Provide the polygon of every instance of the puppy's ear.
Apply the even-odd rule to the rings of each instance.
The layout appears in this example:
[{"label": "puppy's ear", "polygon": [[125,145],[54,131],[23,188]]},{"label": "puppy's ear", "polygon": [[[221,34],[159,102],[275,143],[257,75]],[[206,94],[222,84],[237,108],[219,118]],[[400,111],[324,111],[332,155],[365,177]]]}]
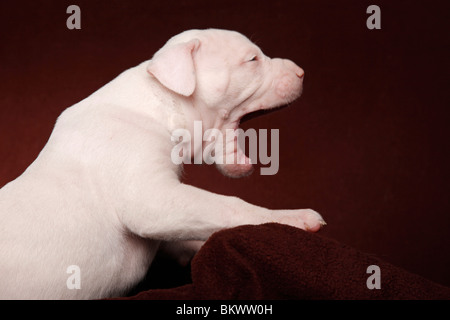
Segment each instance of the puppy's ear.
[{"label": "puppy's ear", "polygon": [[193,55],[200,45],[200,41],[198,39],[194,39],[187,42],[173,45],[165,46],[157,52],[149,63],[147,71],[157,79],[162,84],[169,89],[183,96],[189,96],[193,94],[196,86],[196,80],[195,67]]}]

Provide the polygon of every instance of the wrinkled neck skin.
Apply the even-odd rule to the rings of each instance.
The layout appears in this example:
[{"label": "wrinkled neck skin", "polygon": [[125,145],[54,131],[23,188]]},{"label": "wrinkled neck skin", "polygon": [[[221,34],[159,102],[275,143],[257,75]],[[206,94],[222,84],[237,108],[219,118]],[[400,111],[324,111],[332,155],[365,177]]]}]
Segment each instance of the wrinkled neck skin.
[{"label": "wrinkled neck skin", "polygon": [[[221,131],[224,139],[223,144],[232,143],[226,139],[226,129],[237,130],[241,119],[246,114],[263,108],[264,104],[270,105],[272,103],[263,97],[263,93],[268,91],[272,83],[268,81],[261,83],[255,83],[239,88],[233,88],[231,84],[233,75],[231,74],[209,75],[203,72],[204,78],[197,78],[197,87],[192,96],[187,98],[181,98],[186,101],[182,105],[185,120],[184,124],[185,128],[189,130],[191,137],[194,137],[194,121],[201,121],[202,125],[202,135],[210,129],[217,129]],[[195,149],[193,142],[191,149],[191,158],[201,153],[210,142],[207,142],[203,144],[203,149]],[[208,81],[208,76],[222,79],[223,80],[214,86],[214,81]],[[206,141],[210,140],[208,135],[204,137]]]},{"label": "wrinkled neck skin", "polygon": [[[234,104],[230,101],[227,101],[225,94],[224,99],[211,105],[199,99],[199,95],[195,94],[192,97],[184,98],[185,103],[181,104],[182,110],[184,117],[184,123],[183,127],[190,132],[191,137],[196,137],[197,132],[194,132],[194,124],[199,121],[201,122],[202,134],[204,140],[202,144],[191,142],[191,159],[201,154],[208,145],[215,142],[213,138],[211,143],[210,138],[211,134],[205,134],[210,129],[216,129],[222,132],[224,148],[229,141],[224,139],[226,139],[226,130],[230,129],[234,130],[238,128],[241,117],[248,112],[243,112],[239,109],[249,109],[256,103],[244,102],[238,105]],[[196,129],[198,131],[198,125]]]}]

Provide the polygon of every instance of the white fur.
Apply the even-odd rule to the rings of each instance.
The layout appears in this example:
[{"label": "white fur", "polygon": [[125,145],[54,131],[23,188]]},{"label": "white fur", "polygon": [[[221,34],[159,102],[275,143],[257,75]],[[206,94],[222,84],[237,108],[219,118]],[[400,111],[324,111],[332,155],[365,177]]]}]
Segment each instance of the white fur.
[{"label": "white fur", "polygon": [[[204,128],[237,128],[241,117],[251,111],[276,107],[291,101],[301,94],[303,71],[291,61],[266,57],[257,46],[237,32],[210,29],[187,31],[173,38],[150,60],[128,70],[87,98],[64,111],[59,118],[47,144],[33,164],[18,178],[0,189],[0,299],[89,299],[121,295],[143,278],[161,242],[205,240],[215,231],[240,225],[279,222],[314,231],[318,230],[323,221],[313,210],[271,210],[249,204],[240,199],[216,194],[180,183],[179,178],[180,167],[171,162],[171,131],[177,128],[192,129],[193,121],[202,119]],[[234,178],[251,172],[251,164],[238,165],[228,164],[218,169]],[[66,271],[70,265],[80,266],[81,289],[68,289],[66,282],[70,275]],[[203,150],[192,150],[192,155]],[[258,61],[250,61],[256,55]]]}]

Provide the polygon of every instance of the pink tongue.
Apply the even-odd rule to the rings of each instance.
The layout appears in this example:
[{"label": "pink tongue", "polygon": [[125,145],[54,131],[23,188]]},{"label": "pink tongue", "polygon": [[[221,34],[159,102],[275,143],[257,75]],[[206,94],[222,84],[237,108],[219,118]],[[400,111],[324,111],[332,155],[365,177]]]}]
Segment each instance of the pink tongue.
[{"label": "pink tongue", "polygon": [[245,154],[237,145],[237,141],[235,141],[234,149],[232,153],[227,154],[224,160],[225,164],[218,164],[217,166],[222,173],[227,176],[237,178],[245,176],[251,174],[253,170],[253,166],[250,158],[248,158]]}]

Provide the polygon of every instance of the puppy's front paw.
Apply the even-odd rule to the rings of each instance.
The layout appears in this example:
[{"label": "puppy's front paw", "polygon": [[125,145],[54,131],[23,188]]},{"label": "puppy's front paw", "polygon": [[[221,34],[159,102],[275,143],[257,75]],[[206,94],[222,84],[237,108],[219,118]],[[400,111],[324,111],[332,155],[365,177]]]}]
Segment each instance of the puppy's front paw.
[{"label": "puppy's front paw", "polygon": [[290,225],[302,229],[306,231],[315,232],[319,231],[322,227],[326,225],[325,221],[320,214],[315,211],[311,209],[299,209],[297,210],[282,210],[287,213],[283,213],[279,220],[280,223]]}]

